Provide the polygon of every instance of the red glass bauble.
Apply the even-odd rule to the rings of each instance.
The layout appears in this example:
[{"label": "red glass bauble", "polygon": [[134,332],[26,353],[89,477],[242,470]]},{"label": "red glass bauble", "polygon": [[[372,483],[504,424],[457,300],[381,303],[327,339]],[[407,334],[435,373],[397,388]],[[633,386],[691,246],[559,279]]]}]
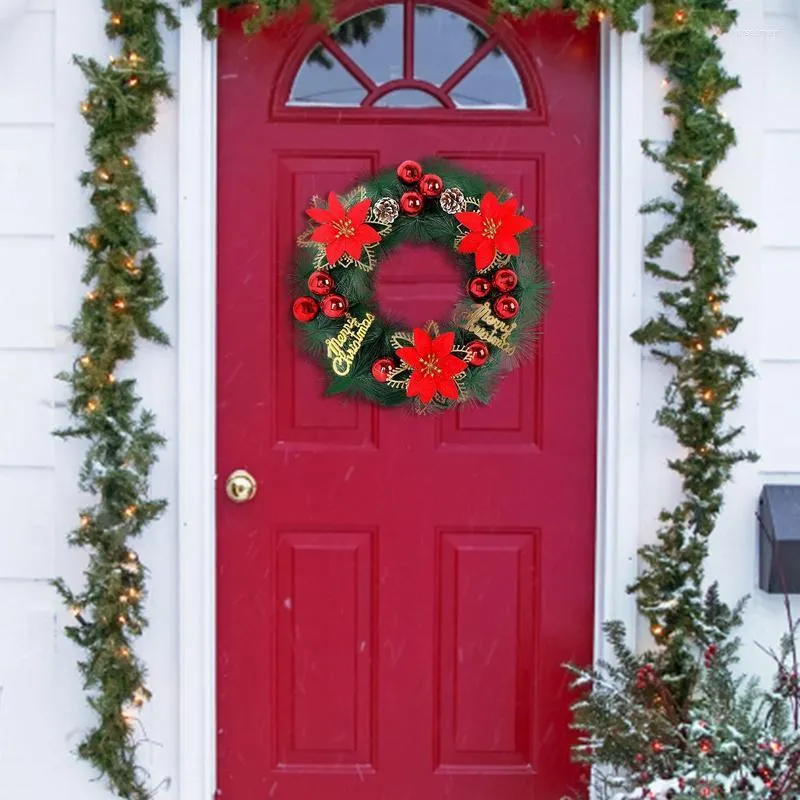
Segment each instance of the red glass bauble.
[{"label": "red glass bauble", "polygon": [[443,183],[441,178],[435,174],[424,174],[420,180],[420,190],[423,196],[430,198],[438,197],[443,192]]},{"label": "red glass bauble", "polygon": [[495,287],[502,292],[508,292],[513,290],[517,285],[518,281],[518,277],[515,271],[509,268],[504,268],[497,270],[493,277],[493,282]]},{"label": "red glass bauble", "polygon": [[470,280],[468,286],[468,290],[470,294],[474,299],[479,300],[486,298],[490,293],[492,289],[492,285],[488,279],[479,276]]},{"label": "red glass bauble", "polygon": [[391,372],[396,366],[394,361],[391,358],[386,357],[378,359],[374,362],[371,368],[372,375],[375,380],[381,383],[385,383],[388,379]]},{"label": "red glass bauble", "polygon": [[397,175],[400,180],[407,184],[413,184],[418,182],[422,176],[422,167],[418,162],[411,160],[406,160],[401,163],[397,169]]},{"label": "red glass bauble", "polygon": [[498,317],[503,320],[507,320],[516,316],[519,310],[519,306],[517,301],[513,296],[507,295],[502,295],[494,302],[494,310]]},{"label": "red glass bauble", "polygon": [[343,296],[336,294],[330,294],[323,298],[321,302],[321,308],[324,315],[330,318],[339,318],[346,314],[348,307],[347,301]]},{"label": "red glass bauble", "polygon": [[475,340],[466,346],[467,353],[472,357],[468,359],[468,363],[474,366],[481,366],[485,364],[489,357],[489,348],[483,341]]},{"label": "red glass bauble", "polygon": [[318,295],[326,295],[330,293],[334,287],[334,281],[330,274],[319,270],[314,272],[309,276],[308,283],[308,287],[311,292]]},{"label": "red glass bauble", "polygon": [[319,309],[317,302],[311,297],[304,296],[296,299],[293,304],[292,310],[294,318],[301,323],[305,323],[311,321],[317,316]]},{"label": "red glass bauble", "polygon": [[415,191],[404,192],[400,199],[400,205],[403,212],[409,215],[416,215],[422,210],[423,204],[423,198],[421,194]]}]

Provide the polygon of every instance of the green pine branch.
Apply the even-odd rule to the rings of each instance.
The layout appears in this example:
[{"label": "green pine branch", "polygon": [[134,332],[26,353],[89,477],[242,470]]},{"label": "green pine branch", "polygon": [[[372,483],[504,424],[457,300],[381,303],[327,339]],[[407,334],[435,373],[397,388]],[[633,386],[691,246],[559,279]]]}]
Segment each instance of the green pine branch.
[{"label": "green pine branch", "polygon": [[164,511],[165,501],[149,497],[149,476],[164,439],[156,432],[152,413],[141,409],[134,380],[117,379],[120,364],[133,358],[139,339],[168,343],[165,333],[153,322],[153,314],[165,301],[162,278],[153,250],[156,242],[140,228],[140,213],[155,213],[156,207],[131,152],[141,137],[155,129],[158,99],[172,97],[158,24],[176,28],[178,20],[169,5],[151,0],[103,0],[107,35],[119,44],[117,55],[105,65],[91,58],[75,57],[89,89],[80,109],[90,129],[87,155],[91,166],[78,177],[87,192],[93,215],[91,222],[73,233],[72,242],[87,254],[82,278],[88,288],[71,334],[80,351],[72,369],[58,376],[70,386],[69,410],[73,421],[57,435],[86,441],[87,450],[79,478],[79,488],[92,498],[68,537],[71,545],[85,549],[89,558],[82,587],[74,590],[61,578],[54,585],[75,619],[66,634],[85,652],[79,666],[95,722],[78,747],[78,755],[98,771],[116,796],[130,800],[148,799],[147,776],[136,761],[138,743],[143,737],[137,719],[138,709],[150,698],[145,667],[134,651],[135,642],[145,628],[146,572],[133,545],[144,529]]}]

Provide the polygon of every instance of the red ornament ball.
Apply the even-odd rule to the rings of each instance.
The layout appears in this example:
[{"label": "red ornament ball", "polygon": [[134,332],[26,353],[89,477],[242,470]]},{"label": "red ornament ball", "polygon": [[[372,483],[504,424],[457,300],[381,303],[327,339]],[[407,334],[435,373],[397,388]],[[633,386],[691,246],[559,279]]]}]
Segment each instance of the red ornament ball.
[{"label": "red ornament ball", "polygon": [[294,318],[301,323],[306,323],[312,320],[317,316],[319,309],[317,302],[311,297],[304,296],[296,299],[293,304],[292,310]]},{"label": "red ornament ball", "polygon": [[391,358],[386,357],[376,360],[373,364],[371,370],[372,375],[375,380],[381,383],[385,383],[388,379],[391,372],[396,366],[394,361]]},{"label": "red ornament ball", "polygon": [[397,169],[397,176],[403,183],[410,184],[414,184],[418,182],[422,176],[422,167],[418,162],[411,160],[406,160],[401,163]]},{"label": "red ornament ball", "polygon": [[420,190],[423,196],[430,198],[438,197],[442,192],[444,188],[442,179],[437,174],[424,174],[420,180]]},{"label": "red ornament ball", "polygon": [[489,348],[483,341],[475,340],[470,343],[466,348],[468,354],[471,356],[467,361],[473,366],[481,366],[485,364],[489,357]]},{"label": "red ornament ball", "polygon": [[518,281],[518,277],[515,271],[509,268],[504,268],[497,270],[493,277],[493,283],[496,288],[502,292],[508,292],[513,290],[517,285]]},{"label": "red ornament ball", "polygon": [[348,306],[347,300],[343,296],[336,294],[330,294],[321,300],[321,306],[323,314],[328,317],[334,319],[342,317],[347,312]]},{"label": "red ornament ball", "polygon": [[423,196],[418,192],[414,191],[404,192],[400,199],[400,205],[403,212],[409,215],[416,215],[422,210],[423,204]]},{"label": "red ornament ball", "polygon": [[498,317],[503,320],[509,320],[516,316],[519,310],[519,306],[517,300],[513,297],[509,295],[502,295],[494,302],[494,310]]},{"label": "red ornament ball", "polygon": [[484,277],[479,276],[470,280],[468,287],[469,294],[475,299],[478,300],[482,299],[488,296],[492,289],[492,285],[489,280]]},{"label": "red ornament ball", "polygon": [[318,295],[327,295],[334,289],[334,281],[330,274],[319,270],[314,272],[309,276],[308,283],[308,287],[311,292]]}]

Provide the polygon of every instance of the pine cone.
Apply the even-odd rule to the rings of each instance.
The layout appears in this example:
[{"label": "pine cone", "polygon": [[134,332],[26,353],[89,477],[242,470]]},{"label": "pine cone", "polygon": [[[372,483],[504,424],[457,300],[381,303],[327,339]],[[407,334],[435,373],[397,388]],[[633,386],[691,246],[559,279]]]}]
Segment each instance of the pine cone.
[{"label": "pine cone", "polygon": [[466,210],[466,200],[462,191],[458,188],[448,188],[440,195],[440,203],[442,210],[449,214],[455,214]]},{"label": "pine cone", "polygon": [[382,224],[391,224],[396,220],[399,214],[399,205],[397,201],[389,197],[383,197],[376,202],[373,207],[373,213],[377,221]]}]

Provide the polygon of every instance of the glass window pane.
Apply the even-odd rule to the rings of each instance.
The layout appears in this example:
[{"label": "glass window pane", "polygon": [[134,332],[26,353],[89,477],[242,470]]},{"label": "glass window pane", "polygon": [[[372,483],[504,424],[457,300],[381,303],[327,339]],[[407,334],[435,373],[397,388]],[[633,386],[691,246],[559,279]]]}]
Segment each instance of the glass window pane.
[{"label": "glass window pane", "polygon": [[296,76],[290,95],[288,105],[359,106],[366,95],[366,91],[327,49],[318,45],[307,58]]},{"label": "glass window pane", "polygon": [[378,7],[344,21],[332,32],[331,36],[364,72],[378,85],[403,76],[403,6],[399,4],[391,4]]},{"label": "glass window pane", "polygon": [[522,109],[526,108],[525,97],[518,74],[506,55],[498,51],[493,51],[481,60],[450,92],[450,96],[458,108],[469,108]]},{"label": "glass window pane", "polygon": [[414,77],[440,85],[488,39],[486,33],[467,19],[453,12],[437,7],[420,5],[415,7],[414,62]]},{"label": "glass window pane", "polygon": [[375,102],[375,107],[441,107],[440,102],[434,97],[426,92],[416,89],[403,88],[405,89],[396,89],[385,95]]}]

